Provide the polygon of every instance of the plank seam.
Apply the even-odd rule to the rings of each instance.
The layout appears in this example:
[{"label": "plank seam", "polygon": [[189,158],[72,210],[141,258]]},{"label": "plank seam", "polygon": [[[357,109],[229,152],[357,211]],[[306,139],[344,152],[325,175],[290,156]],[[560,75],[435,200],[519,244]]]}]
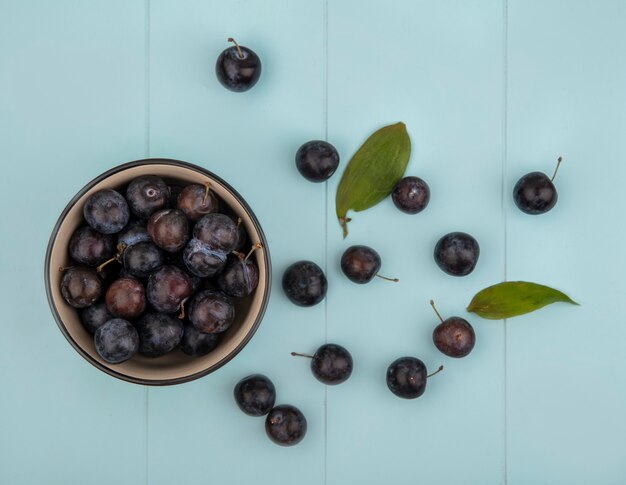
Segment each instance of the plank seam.
[{"label": "plank seam", "polygon": [[[508,144],[508,0],[503,0],[503,101],[502,154],[502,174],[501,193],[503,228],[503,242],[504,246],[503,257],[503,270],[504,282],[508,277],[508,270],[507,266],[508,254],[508,235],[506,201]],[[503,417],[504,421],[504,443],[503,450],[504,454],[503,479],[504,484],[508,485],[508,338],[507,319],[504,319],[503,326],[503,355],[504,363],[503,367],[504,371],[503,379],[504,407]]]}]

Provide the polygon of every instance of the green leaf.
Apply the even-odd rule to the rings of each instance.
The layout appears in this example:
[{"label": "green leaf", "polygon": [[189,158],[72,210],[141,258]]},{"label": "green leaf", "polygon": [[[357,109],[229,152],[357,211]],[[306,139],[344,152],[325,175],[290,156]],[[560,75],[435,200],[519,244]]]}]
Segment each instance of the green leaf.
[{"label": "green leaf", "polygon": [[344,239],[347,235],[347,224],[351,219],[347,217],[347,212],[351,209],[357,212],[365,210],[377,204],[391,193],[395,185],[403,176],[410,157],[411,147],[410,140],[404,123],[400,122],[382,128],[372,134],[352,157],[345,170],[338,187],[336,197],[336,214],[343,229]]},{"label": "green leaf", "polygon": [[516,282],[505,282],[491,286],[482,290],[475,295],[467,308],[467,312],[472,312],[484,318],[493,320],[509,318],[529,313],[556,302],[562,302],[579,305],[565,294],[553,288],[529,282],[518,281]]}]

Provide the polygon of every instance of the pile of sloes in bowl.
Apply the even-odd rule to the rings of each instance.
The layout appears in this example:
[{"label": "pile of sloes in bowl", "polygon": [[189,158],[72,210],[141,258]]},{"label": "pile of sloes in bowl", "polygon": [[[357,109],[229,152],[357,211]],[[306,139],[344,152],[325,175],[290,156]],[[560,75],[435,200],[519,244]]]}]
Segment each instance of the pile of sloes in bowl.
[{"label": "pile of sloes in bowl", "polygon": [[168,185],[158,176],[149,175],[136,178],[123,190],[103,189],[90,195],[83,208],[84,224],[73,233],[68,248],[72,262],[62,269],[61,293],[67,303],[80,310],[80,318],[83,325],[94,337],[95,348],[99,356],[110,364],[118,364],[131,358],[138,352],[147,357],[160,357],[178,347],[186,354],[192,356],[206,355],[218,346],[221,334],[227,330],[235,320],[234,299],[247,297],[256,289],[259,279],[258,268],[249,256],[262,245],[255,243],[246,255],[242,252],[249,247],[248,236],[239,219],[232,215],[210,189],[210,184]]}]

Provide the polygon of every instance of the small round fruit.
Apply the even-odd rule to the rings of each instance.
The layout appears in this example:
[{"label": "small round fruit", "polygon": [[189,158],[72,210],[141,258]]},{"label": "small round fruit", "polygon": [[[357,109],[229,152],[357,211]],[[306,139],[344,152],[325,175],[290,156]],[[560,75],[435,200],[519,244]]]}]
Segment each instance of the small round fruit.
[{"label": "small round fruit", "polygon": [[453,232],[442,237],[435,246],[434,254],[434,258],[438,266],[446,273],[453,276],[465,276],[471,273],[474,269],[477,263],[480,252],[479,244],[471,235],[461,232]]},{"label": "small round fruit", "polygon": [[188,271],[194,275],[200,277],[211,277],[221,272],[225,265],[227,260],[227,254],[221,251],[212,249],[206,244],[198,239],[193,238],[186,246],[183,252],[183,258],[184,264]]},{"label": "small round fruit", "polygon": [[344,382],[351,376],[353,368],[353,360],[351,354],[342,346],[335,344],[325,344],[320,347],[313,356],[310,356],[293,352],[292,355],[296,356],[311,357],[311,370],[314,376],[321,382],[328,385],[336,385]]},{"label": "small round fruit", "polygon": [[537,215],[545,213],[552,209],[556,205],[558,198],[558,194],[556,188],[553,183],[547,175],[541,172],[532,172],[521,177],[514,187],[513,194],[515,204],[522,212],[532,215]]},{"label": "small round fruit", "polygon": [[111,234],[119,232],[125,227],[129,220],[130,216],[129,206],[123,196],[114,190],[110,189],[103,189],[92,194],[87,200],[83,208],[83,214],[86,221],[93,229],[104,234]]},{"label": "small round fruit", "polygon": [[282,286],[286,295],[291,302],[299,306],[309,307],[320,303],[326,295],[328,286],[327,280],[321,268],[316,264],[310,261],[299,261],[289,266],[283,275],[282,282]]},{"label": "small round fruit", "polygon": [[206,355],[215,349],[219,343],[221,335],[219,334],[211,334],[199,332],[192,325],[185,325],[183,336],[180,345],[180,349],[186,354],[193,357],[203,356]]},{"label": "small round fruit", "polygon": [[205,215],[210,213],[214,213],[218,211],[219,205],[217,198],[207,182],[205,186],[194,184],[184,187],[178,196],[177,201],[177,208],[183,212],[191,222],[195,222]]},{"label": "small round fruit", "polygon": [[161,267],[164,263],[164,257],[162,251],[154,244],[150,241],[143,241],[135,244],[129,247],[124,250],[122,259],[124,267],[130,274],[136,277],[143,278],[147,277],[154,271]]},{"label": "small round fruit", "polygon": [[388,368],[386,378],[388,387],[392,393],[399,397],[407,399],[413,399],[421,396],[425,391],[427,379],[427,370],[425,365],[420,359],[412,357],[403,357],[394,361]]},{"label": "small round fruit", "polygon": [[190,297],[193,291],[192,282],[190,278],[185,272],[174,266],[170,265],[165,265],[150,275],[146,290],[147,299],[154,309],[163,313],[173,313],[179,310],[181,304],[186,298]]},{"label": "small round fruit", "polygon": [[166,354],[175,348],[180,342],[182,338],[184,329],[182,321],[175,317],[167,314],[157,313],[148,313],[141,318],[136,325],[140,340],[140,344],[138,349],[139,353],[148,357],[158,357]]},{"label": "small round fruit", "polygon": [[392,192],[392,200],[396,207],[402,211],[409,214],[416,214],[425,209],[429,202],[430,198],[430,190],[428,185],[425,181],[418,177],[410,176],[402,179],[396,184]]},{"label": "small round fruit", "polygon": [[137,352],[139,345],[139,338],[136,328],[129,322],[118,317],[107,322],[98,329],[95,334],[94,341],[96,350],[102,359],[111,364],[117,364],[125,361],[129,359]]},{"label": "small round fruit", "polygon": [[232,91],[237,92],[247,91],[255,85],[260,77],[262,68],[260,59],[256,53],[250,49],[244,46],[239,46],[231,37],[227,40],[234,43],[236,45],[226,48],[219,56],[216,63],[216,74],[219,81],[223,86]]},{"label": "small round fruit", "polygon": [[377,274],[381,266],[381,259],[379,255],[373,248],[362,245],[356,245],[348,248],[343,254],[341,260],[341,268],[343,273],[353,282],[359,284],[364,284],[369,282],[376,276],[387,280],[396,282],[400,280],[396,278],[388,278]]},{"label": "small round fruit", "polygon": [[146,307],[146,296],[144,286],[139,280],[129,277],[123,277],[113,282],[107,290],[105,297],[105,302],[110,313],[117,317],[128,319],[133,319],[141,315],[144,311]]},{"label": "small round fruit", "polygon": [[229,296],[240,298],[250,295],[258,285],[259,279],[258,269],[255,263],[249,259],[242,258],[234,255],[227,264],[222,273],[218,276],[217,283],[220,289]]},{"label": "small round fruit", "polygon": [[237,223],[227,216],[220,213],[213,213],[203,216],[196,224],[193,231],[193,237],[203,242],[212,250],[222,252],[227,254],[234,250],[238,244],[239,238],[239,229]]},{"label": "small round fruit", "polygon": [[81,310],[80,317],[82,323],[89,333],[95,334],[96,330],[110,320],[114,318],[112,314],[108,310],[104,301],[99,303],[96,303]]},{"label": "small round fruit", "polygon": [[302,145],[297,152],[295,158],[296,166],[301,175],[308,180],[312,182],[322,182],[328,180],[334,173],[339,165],[340,157],[335,147],[328,142],[317,140],[313,140]]},{"label": "small round fruit", "polygon": [[467,356],[472,350],[475,344],[475,333],[472,327],[467,320],[459,317],[450,317],[439,324],[433,331],[433,341],[435,345],[441,352],[450,357],[459,358]]},{"label": "small round fruit", "polygon": [[234,389],[234,398],[241,411],[248,415],[257,417],[268,414],[272,409],[275,403],[276,395],[275,387],[269,378],[260,374],[254,374],[241,379],[236,385]]},{"label": "small round fruit", "polygon": [[275,443],[282,446],[293,446],[303,440],[307,430],[307,422],[305,417],[301,411],[294,406],[288,405],[280,405],[273,408],[269,413],[265,422],[265,427],[268,437]]},{"label": "small round fruit", "polygon": [[148,220],[147,229],[148,233],[155,244],[162,249],[169,252],[176,252],[182,249],[189,239],[189,226],[188,221],[185,215],[182,211],[175,209],[162,209],[152,214]]},{"label": "small round fruit", "polygon": [[230,298],[220,292],[212,290],[203,290],[196,294],[192,300],[189,309],[189,320],[196,330],[206,333],[221,333],[227,330],[233,322],[235,317],[235,308]]},{"label": "small round fruit", "polygon": [[142,219],[148,219],[155,211],[165,207],[169,199],[169,188],[161,178],[153,175],[148,175],[135,178],[129,185],[126,192],[126,198],[133,214]]},{"label": "small round fruit", "polygon": [[79,263],[91,266],[96,266],[112,257],[116,250],[115,236],[101,233],[88,226],[84,226],[75,231],[70,240],[69,245],[69,252],[71,257]]},{"label": "small round fruit", "polygon": [[61,292],[64,299],[72,306],[76,308],[82,308],[87,307],[94,303],[102,295],[103,289],[103,285],[102,281],[94,269],[86,267],[72,267],[64,269],[64,274],[61,280]]}]

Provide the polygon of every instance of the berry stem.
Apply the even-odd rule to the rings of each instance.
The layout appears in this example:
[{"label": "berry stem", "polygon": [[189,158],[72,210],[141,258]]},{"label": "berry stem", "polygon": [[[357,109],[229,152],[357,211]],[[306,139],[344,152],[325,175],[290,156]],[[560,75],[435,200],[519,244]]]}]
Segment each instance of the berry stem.
[{"label": "berry stem", "polygon": [[555,178],[559,169],[560,165],[562,161],[562,157],[560,155],[557,160],[557,165],[555,169],[554,173],[551,179],[551,181],[554,181]]},{"label": "berry stem", "polygon": [[205,190],[202,201],[202,206],[206,206],[206,203],[209,192],[210,186],[210,182],[208,181],[204,183],[205,187]]},{"label": "berry stem", "polygon": [[377,273],[375,276],[388,281],[395,282],[399,282],[399,279],[397,278],[391,278],[383,276]]},{"label": "berry stem", "polygon": [[238,227],[242,224],[242,220],[241,217],[238,217],[237,222],[237,227]]},{"label": "berry stem", "polygon": [[299,353],[295,352],[291,352],[292,357],[293,356],[297,356],[309,358],[313,359],[313,356],[306,354]]},{"label": "berry stem", "polygon": [[436,371],[428,375],[427,374],[427,378],[429,378],[437,374],[443,370],[444,368],[444,366],[442,364]]},{"label": "berry stem", "polygon": [[183,320],[185,316],[185,305],[188,299],[189,298],[184,298],[186,299],[183,299],[180,305],[180,309],[181,311],[178,317],[181,320]]},{"label": "berry stem", "polygon": [[437,315],[441,322],[442,323],[444,322],[443,318],[441,316],[435,306],[435,304],[433,300],[430,300],[430,304]]},{"label": "berry stem", "polygon": [[238,44],[232,37],[227,38],[228,42],[232,42],[236,46],[238,53],[238,55],[240,59],[244,59],[244,56],[239,45]]},{"label": "berry stem", "polygon": [[260,249],[263,247],[261,243],[260,242],[256,242],[252,247],[245,257],[243,261],[247,261],[252,254],[258,249]]},{"label": "berry stem", "polygon": [[117,246],[117,252],[113,257],[99,265],[96,269],[97,273],[99,273],[109,264],[114,261],[121,262],[122,257],[125,249],[126,249],[126,245],[123,243],[119,243]]},{"label": "berry stem", "polygon": [[65,272],[65,271],[70,269],[74,267],[72,266],[60,266],[59,269],[60,272]]}]

